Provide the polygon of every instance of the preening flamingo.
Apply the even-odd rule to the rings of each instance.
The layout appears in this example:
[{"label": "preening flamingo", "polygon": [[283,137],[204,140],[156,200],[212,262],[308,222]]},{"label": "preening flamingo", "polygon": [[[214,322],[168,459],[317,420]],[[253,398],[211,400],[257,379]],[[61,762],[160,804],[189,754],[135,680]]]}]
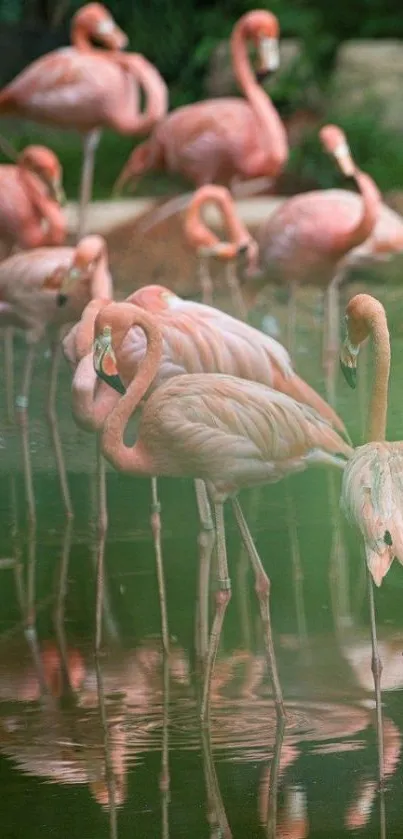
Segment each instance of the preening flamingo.
[{"label": "preening flamingo", "polygon": [[[28,434],[28,401],[36,350],[39,342],[46,336],[50,340],[52,357],[47,406],[47,415],[52,435],[64,504],[68,515],[73,514],[68,486],[62,449],[58,431],[55,403],[60,352],[59,334],[61,327],[78,319],[89,300],[95,297],[112,298],[112,283],[108,268],[106,244],[102,237],[94,235],[83,238],[77,247],[45,247],[14,254],[0,264],[0,326],[13,326],[22,329],[25,333],[28,346],[20,393],[16,401],[19,419],[23,431],[24,464],[29,517],[35,522],[35,505],[32,480]],[[69,295],[63,292],[66,287]]]},{"label": "preening flamingo", "polygon": [[[186,211],[184,230],[187,241],[196,252],[199,259],[199,278],[202,294],[202,302],[207,305],[211,305],[213,301],[213,285],[208,267],[208,258],[212,256],[225,264],[226,278],[235,313],[242,319],[246,318],[246,310],[236,273],[235,259],[243,256],[251,267],[255,264],[257,257],[257,245],[240,219],[237,214],[232,196],[227,188],[210,183],[199,188],[195,193]],[[202,208],[209,203],[215,204],[223,218],[230,241],[221,241],[218,236],[209,229],[201,217]]]},{"label": "preening flamingo", "polygon": [[[155,126],[149,139],[135,149],[119,176],[116,186],[119,190],[126,182],[147,172],[162,169],[181,174],[197,187],[214,182],[235,186],[238,181],[253,180],[260,188],[265,187],[280,174],[288,158],[288,145],[284,126],[269,97],[256,80],[247,54],[247,41],[253,41],[259,56],[257,75],[260,80],[279,67],[278,39],[279,25],[276,16],[265,10],[253,10],[243,15],[234,26],[231,37],[231,50],[234,73],[245,98],[216,98],[181,107],[170,113]],[[182,197],[173,201],[170,213],[182,208],[184,201]],[[161,210],[166,217],[168,204]]]},{"label": "preening flamingo", "polygon": [[[102,450],[109,461],[117,468],[139,475],[199,478],[206,482],[214,505],[216,522],[219,588],[206,665],[202,709],[203,720],[207,718],[212,673],[226,607],[231,596],[227,565],[223,512],[223,502],[244,487],[276,481],[290,472],[303,470],[312,462],[344,467],[344,458],[351,455],[350,446],[316,413],[287,396],[258,384],[229,376],[196,374],[178,376],[157,388],[148,398],[143,407],[135,446],[131,449],[123,443],[123,433],[128,421],[153,383],[163,356],[163,342],[156,318],[135,307],[110,303],[99,312],[95,325],[94,361],[97,372],[117,388],[118,369],[116,359],[129,329],[134,326],[142,328],[147,338],[147,350],[129,387],[105,422],[102,434]],[[255,573],[269,667],[272,676],[278,713],[284,713],[281,689],[278,677],[271,634],[269,607],[269,581],[261,563],[237,499],[232,500],[237,522]]]},{"label": "preening flamingo", "polygon": [[[0,239],[4,249],[3,258],[10,254],[14,247],[23,248],[32,248],[42,245],[61,245],[65,239],[67,231],[66,220],[60,205],[64,200],[62,185],[62,170],[57,157],[51,150],[43,146],[29,145],[19,155],[15,164],[0,164]],[[4,342],[4,361],[7,401],[7,414],[9,421],[13,421],[13,334],[11,326],[5,331]]]},{"label": "preening flamingo", "polygon": [[357,294],[348,304],[346,311],[347,335],[341,350],[341,366],[346,379],[351,387],[355,387],[358,355],[361,343],[370,335],[373,340],[375,355],[375,371],[369,417],[368,442],[355,450],[343,479],[341,498],[341,506],[349,520],[358,528],[364,540],[367,569],[373,655],[372,664],[375,684],[378,718],[378,737],[380,749],[380,771],[382,779],[384,774],[380,684],[382,667],[377,646],[374,598],[371,577],[379,587],[395,556],[403,565],[403,517],[402,508],[403,442],[386,442],[386,431],[388,388],[390,368],[390,341],[385,309],[379,301],[367,294]]},{"label": "preening flamingo", "polygon": [[[84,157],[81,187],[78,238],[84,234],[86,208],[91,197],[95,151],[100,137],[100,129],[109,128],[123,134],[146,133],[167,112],[167,88],[158,71],[141,55],[120,53],[127,44],[127,37],[116,24],[107,9],[99,3],[89,3],[77,11],[72,20],[71,31],[72,47],[59,49],[41,57],[17,76],[0,94],[0,115],[13,115],[63,128],[74,128],[84,135]],[[146,110],[143,114],[139,112],[139,86],[143,87],[147,98]],[[94,48],[91,42],[93,37],[105,48]]]},{"label": "preening flamingo", "polygon": [[244,291],[247,304],[252,303],[258,290],[268,282],[281,282],[287,284],[290,292],[288,326],[288,347],[294,348],[296,321],[295,294],[297,286],[307,284],[317,285],[325,289],[326,310],[324,344],[324,365],[329,397],[334,400],[335,365],[338,349],[339,287],[346,273],[346,259],[351,251],[365,241],[374,229],[380,212],[381,202],[379,191],[371,178],[356,167],[344,134],[338,126],[328,125],[320,130],[320,136],[323,146],[335,159],[343,174],[354,179],[361,194],[357,196],[345,190],[330,189],[299,194],[288,199],[260,226],[257,236],[259,248],[260,276],[258,271],[245,282]]}]

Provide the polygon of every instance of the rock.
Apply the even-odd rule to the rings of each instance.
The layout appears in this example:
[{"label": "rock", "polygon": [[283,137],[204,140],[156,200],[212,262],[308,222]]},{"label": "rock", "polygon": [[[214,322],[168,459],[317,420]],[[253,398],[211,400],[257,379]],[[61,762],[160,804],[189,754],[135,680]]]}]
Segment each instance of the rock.
[{"label": "rock", "polygon": [[348,40],[339,48],[330,93],[330,107],[336,110],[342,107],[343,113],[361,108],[366,105],[379,108],[379,115],[390,128],[403,129],[403,101],[402,97],[403,77],[403,41],[391,39],[375,40]]},{"label": "rock", "polygon": [[[226,40],[220,42],[211,54],[210,60],[205,82],[206,95],[209,97],[216,97],[232,95],[239,93],[239,90],[233,74],[231,63],[229,42]],[[280,67],[270,83],[270,88],[283,80],[296,65],[301,60],[302,52],[301,42],[296,39],[285,39],[280,41]]]}]

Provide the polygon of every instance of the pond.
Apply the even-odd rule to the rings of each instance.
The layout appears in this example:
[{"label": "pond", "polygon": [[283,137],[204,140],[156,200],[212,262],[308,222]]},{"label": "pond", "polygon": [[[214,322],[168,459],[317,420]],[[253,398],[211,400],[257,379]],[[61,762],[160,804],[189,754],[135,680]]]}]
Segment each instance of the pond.
[{"label": "pond", "polygon": [[[316,468],[273,486],[241,493],[240,499],[271,582],[271,606],[275,647],[288,715],[284,731],[278,729],[266,667],[253,578],[241,548],[231,509],[227,511],[228,554],[234,594],[227,610],[214,678],[211,720],[205,732],[200,731],[194,645],[194,609],[197,581],[197,518],[193,484],[184,480],[159,481],[170,640],[169,664],[163,658],[160,631],[161,624],[150,521],[151,483],[107,470],[109,525],[105,543],[105,590],[102,655],[94,659],[96,531],[95,439],[74,427],[69,404],[70,370],[63,364],[59,384],[58,415],[76,516],[69,525],[65,521],[43,408],[49,369],[49,356],[43,350],[36,366],[30,410],[30,444],[38,521],[35,533],[27,526],[20,434],[2,421],[0,433],[0,776],[2,795],[2,837],[33,839],[46,835],[83,839],[144,837],[252,839],[273,836],[283,839],[401,836],[403,822],[401,749],[403,725],[403,571],[395,562],[380,589],[375,592],[381,653],[386,773],[386,835],[381,830],[381,800],[377,788],[377,749],[365,572],[358,539],[341,520],[337,508],[341,477]],[[401,439],[403,338],[398,293],[377,289],[391,319],[393,369],[390,392],[389,439]],[[313,293],[303,300],[298,337],[297,370],[324,394],[319,364],[320,330]],[[337,407],[357,444],[366,415],[371,358],[359,392],[352,392],[339,376]],[[16,339],[17,379],[21,376],[24,342]]]}]

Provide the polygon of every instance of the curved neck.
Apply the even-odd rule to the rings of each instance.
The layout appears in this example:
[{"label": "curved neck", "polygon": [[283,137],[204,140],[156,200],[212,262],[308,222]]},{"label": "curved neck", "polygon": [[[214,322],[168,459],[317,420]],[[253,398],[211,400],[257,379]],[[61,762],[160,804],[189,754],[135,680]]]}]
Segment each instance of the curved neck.
[{"label": "curved neck", "polygon": [[[116,356],[127,332],[130,328],[137,326],[144,330],[147,341],[147,348],[146,353],[139,365],[137,373],[123,396],[119,400],[115,408],[109,416],[105,424],[102,439],[102,449],[105,456],[116,468],[132,472],[148,474],[149,472],[141,443],[138,439],[133,447],[127,447],[123,440],[126,427],[130,418],[149,389],[157,373],[162,355],[162,336],[154,319],[144,310],[135,308],[130,304],[126,304],[125,314],[120,323],[112,332],[113,337],[112,342]],[[124,304],[120,304],[123,312]]]},{"label": "curved neck", "polygon": [[22,163],[17,165],[17,170],[24,190],[32,205],[42,218],[46,218],[47,214],[46,211],[47,203],[55,203],[47,195],[48,186],[45,180],[43,180],[37,175],[29,171]]},{"label": "curved neck", "polygon": [[261,127],[261,134],[259,138],[259,143],[263,148],[267,147],[267,157],[271,154],[272,150],[278,160],[286,161],[288,153],[288,144],[285,129],[275,108],[270,98],[259,84],[255,78],[247,52],[245,35],[242,27],[235,27],[231,39],[231,50],[234,73],[239,85],[249,102]]},{"label": "curved neck", "polygon": [[108,385],[99,380],[94,370],[92,351],[80,360],[73,378],[72,387],[72,405],[73,415],[78,425],[86,430],[101,430],[107,417],[115,406],[119,395]]},{"label": "curved neck", "polygon": [[369,417],[368,442],[375,441],[384,441],[386,437],[386,429],[388,394],[388,388],[390,368],[390,341],[388,327],[385,313],[383,310],[378,312],[371,322],[370,329],[374,346],[375,364],[375,371],[371,397]]},{"label": "curved neck", "polygon": [[100,298],[110,301],[113,295],[113,291],[111,278],[109,268],[107,253],[105,248],[103,248],[93,271],[90,282],[90,293],[91,299]]},{"label": "curved neck", "polygon": [[158,121],[166,115],[168,108],[168,88],[158,70],[149,61],[139,54],[131,54],[115,52],[110,58],[125,71],[129,73],[143,89],[145,100],[145,109],[143,113],[134,113],[132,123],[125,128],[125,132],[136,133],[148,133]]},{"label": "curved neck", "polygon": [[342,252],[343,254],[360,245],[370,236],[377,222],[381,206],[381,197],[378,188],[370,176],[357,169],[354,175],[354,179],[362,198],[362,209],[360,217],[356,225],[347,233],[340,236],[336,246],[338,251]]},{"label": "curved neck", "polygon": [[201,214],[203,207],[207,204],[214,203],[222,215],[229,241],[220,243],[226,249],[225,258],[235,258],[239,245],[250,241],[250,236],[237,214],[235,206],[230,194],[225,192],[223,187],[212,185],[200,188],[193,199],[186,214],[185,227],[185,232],[190,244],[195,247],[213,247],[221,242],[213,231],[208,227]]},{"label": "curved neck", "polygon": [[93,51],[96,52],[100,51],[99,48],[95,48],[91,42],[87,34],[83,29],[80,23],[75,22],[72,26],[71,33],[71,42],[74,47],[78,50],[84,52],[89,52]]}]

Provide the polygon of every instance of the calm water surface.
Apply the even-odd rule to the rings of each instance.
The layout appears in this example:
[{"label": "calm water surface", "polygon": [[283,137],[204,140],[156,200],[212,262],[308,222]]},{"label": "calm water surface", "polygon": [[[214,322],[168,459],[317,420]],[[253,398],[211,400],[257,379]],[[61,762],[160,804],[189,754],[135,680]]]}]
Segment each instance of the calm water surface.
[{"label": "calm water surface", "polygon": [[[211,725],[202,737],[199,729],[193,643],[193,623],[197,562],[197,519],[192,484],[185,481],[160,481],[171,651],[169,669],[163,665],[153,547],[149,527],[150,483],[107,472],[110,524],[105,548],[107,593],[103,617],[104,649],[98,668],[93,655],[95,534],[94,438],[75,430],[68,404],[69,370],[62,368],[59,413],[76,513],[73,525],[65,528],[47,430],[41,415],[49,362],[45,355],[39,360],[32,397],[31,443],[38,514],[37,534],[28,533],[18,433],[0,427],[0,538],[1,576],[0,643],[0,779],[2,792],[1,835],[5,838],[51,836],[85,839],[148,837],[165,839],[275,836],[285,839],[356,836],[371,839],[381,836],[370,646],[363,567],[358,540],[339,521],[332,497],[338,498],[340,479],[319,470],[241,497],[266,568],[272,580],[272,614],[278,660],[288,714],[285,732],[278,731],[266,670],[252,576],[243,556],[230,509],[227,516],[228,548],[233,587],[216,668]],[[385,808],[388,837],[403,836],[401,743],[403,722],[403,579],[401,568],[394,566],[376,597],[383,673],[386,772]],[[392,324],[395,370],[391,385],[390,439],[401,438],[401,339],[395,301],[387,301]],[[300,333],[299,371],[321,390],[318,363],[319,338],[308,325]],[[359,397],[339,382],[339,407],[357,443],[365,410],[365,386]],[[21,362],[22,344],[16,351]]]}]

